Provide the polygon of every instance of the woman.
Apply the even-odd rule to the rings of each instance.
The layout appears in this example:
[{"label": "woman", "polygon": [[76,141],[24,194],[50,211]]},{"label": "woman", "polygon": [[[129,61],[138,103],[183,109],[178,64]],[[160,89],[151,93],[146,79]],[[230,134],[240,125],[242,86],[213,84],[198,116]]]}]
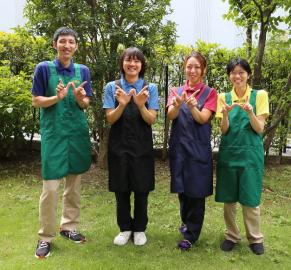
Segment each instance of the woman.
[{"label": "woman", "polygon": [[184,66],[185,74],[187,79],[184,85],[177,88],[172,88],[168,101],[168,119],[173,120],[169,145],[170,157],[171,183],[171,192],[178,193],[180,205],[180,213],[182,224],[180,228],[183,238],[177,245],[182,250],[188,250],[198,240],[203,224],[205,209],[205,198],[213,193],[213,175],[211,145],[210,143],[211,129],[210,120],[216,110],[217,98],[217,93],[215,89],[211,88],[203,83],[203,78],[206,73],[206,61],[204,56],[198,52],[193,52],[191,55],[187,56],[184,62]]},{"label": "woman", "polygon": [[[115,193],[117,208],[117,222],[121,232],[114,239],[114,244],[119,245],[125,245],[133,234],[134,245],[144,245],[147,241],[145,232],[148,221],[147,210],[149,192],[154,189],[154,160],[152,134],[151,126],[154,122],[156,118],[158,107],[158,94],[157,87],[153,84],[147,84],[143,79],[145,72],[146,64],[144,55],[138,48],[130,47],[125,50],[122,55],[120,61],[120,70],[122,74],[120,80],[110,82],[106,85],[103,108],[106,110],[106,117],[111,126],[109,137],[108,152],[109,180],[109,190]],[[132,192],[134,192],[134,214],[132,218],[131,214],[130,196]]]},{"label": "woman", "polygon": [[242,205],[243,215],[247,238],[249,242],[249,246],[253,253],[260,255],[264,253],[263,238],[260,228],[260,210],[259,206],[262,188],[262,182],[264,163],[264,153],[262,139],[261,135],[264,129],[265,121],[269,113],[268,98],[266,91],[262,90],[258,91],[251,89],[248,84],[251,74],[251,69],[247,61],[239,58],[231,60],[227,66],[227,74],[233,86],[232,92],[219,94],[217,117],[221,118],[221,126],[222,136],[218,154],[217,171],[216,201],[220,202],[224,202],[224,216],[226,227],[225,239],[220,246],[223,251],[231,251],[240,240],[239,230],[235,222],[236,210],[236,203],[238,202]]}]

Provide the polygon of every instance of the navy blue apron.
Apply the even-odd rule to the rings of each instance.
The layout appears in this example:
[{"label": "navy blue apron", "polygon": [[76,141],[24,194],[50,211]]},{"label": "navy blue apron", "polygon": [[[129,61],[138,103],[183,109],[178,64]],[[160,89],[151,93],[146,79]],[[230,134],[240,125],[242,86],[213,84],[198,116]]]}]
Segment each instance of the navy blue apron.
[{"label": "navy blue apron", "polygon": [[[178,117],[172,122],[171,134],[169,144],[170,170],[171,172],[171,192],[176,193],[185,193],[188,197],[201,198],[211,195],[213,192],[213,171],[212,154],[210,141],[211,133],[211,123],[206,123],[202,125],[196,122],[193,117],[186,104],[184,102],[180,109]],[[205,103],[205,101],[211,90],[208,86],[203,86],[204,88],[201,95],[198,100],[198,109],[201,111]],[[181,96],[184,87],[179,87],[177,93]]]},{"label": "navy blue apron", "polygon": [[[154,189],[154,156],[152,134],[151,126],[144,121],[137,107],[132,98],[122,114],[122,115],[111,127],[109,135],[108,152],[109,185],[109,190],[113,192],[125,192],[132,191],[145,193]],[[119,80],[114,83],[120,86],[120,82]],[[115,108],[119,105],[115,100]],[[145,86],[145,81],[143,87]]]}]

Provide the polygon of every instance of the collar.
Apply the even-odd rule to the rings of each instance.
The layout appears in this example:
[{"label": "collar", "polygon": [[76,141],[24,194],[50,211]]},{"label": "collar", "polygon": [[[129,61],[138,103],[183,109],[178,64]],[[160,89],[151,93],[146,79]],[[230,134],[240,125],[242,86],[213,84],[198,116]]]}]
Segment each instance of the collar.
[{"label": "collar", "polygon": [[187,80],[184,85],[183,90],[184,91],[189,92],[193,92],[197,90],[202,88],[204,85],[204,83],[203,82],[197,83],[192,89],[189,85],[189,81]]},{"label": "collar", "polygon": [[121,81],[122,87],[124,84],[125,88],[133,88],[137,90],[140,90],[143,84],[143,80],[142,78],[138,78],[138,80],[133,83],[131,83],[127,82],[125,78],[123,77],[125,76],[121,76]]},{"label": "collar", "polygon": [[69,66],[70,67],[65,68],[62,64],[58,58],[57,57],[54,61],[54,62],[56,66],[57,71],[60,72],[64,71],[71,72],[74,70],[74,64],[72,59],[71,62]]},{"label": "collar", "polygon": [[246,101],[246,97],[248,97],[250,100],[251,89],[249,85],[247,83],[247,87],[245,92],[243,96],[244,97],[239,98],[236,93],[233,86],[233,88],[232,88],[231,92],[232,102],[244,103]]}]

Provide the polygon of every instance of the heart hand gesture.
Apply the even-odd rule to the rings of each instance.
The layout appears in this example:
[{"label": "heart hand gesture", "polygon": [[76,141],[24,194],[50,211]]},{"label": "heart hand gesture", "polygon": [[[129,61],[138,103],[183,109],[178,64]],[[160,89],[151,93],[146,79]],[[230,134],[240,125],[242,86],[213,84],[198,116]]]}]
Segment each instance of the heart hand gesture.
[{"label": "heart hand gesture", "polygon": [[128,94],[121,88],[117,85],[116,84],[116,88],[115,97],[119,104],[124,105],[122,106],[126,106],[129,103],[131,98],[134,93],[133,89],[132,88]]},{"label": "heart hand gesture", "polygon": [[58,84],[56,88],[56,94],[59,100],[62,100],[67,96],[69,87],[73,84],[70,81],[65,87],[64,85],[61,79],[60,79]]},{"label": "heart hand gesture", "polygon": [[86,96],[86,92],[84,88],[82,87],[87,84],[87,81],[85,81],[83,82],[76,88],[74,83],[72,81],[71,86],[72,86],[74,95],[77,101],[82,101]]},{"label": "heart hand gesture", "polygon": [[195,97],[200,91],[201,90],[197,90],[192,94],[191,95],[185,102],[186,104],[189,109],[190,110],[191,110],[195,107],[197,107],[198,103],[197,99]]},{"label": "heart hand gesture", "polygon": [[249,102],[249,98],[247,95],[246,100],[244,104],[240,104],[240,107],[245,111],[248,113],[249,113],[253,112],[253,108],[251,104]]},{"label": "heart hand gesture", "polygon": [[236,106],[241,106],[237,103],[233,103],[232,105],[225,104],[227,103],[225,101],[221,99],[220,101],[224,104],[223,105],[221,109],[221,113],[225,116],[228,116],[228,113]]},{"label": "heart hand gesture", "polygon": [[140,108],[144,106],[147,101],[149,97],[148,85],[146,86],[137,94],[136,95],[136,91],[135,89],[131,89],[133,90],[133,95],[134,101],[138,108]]}]

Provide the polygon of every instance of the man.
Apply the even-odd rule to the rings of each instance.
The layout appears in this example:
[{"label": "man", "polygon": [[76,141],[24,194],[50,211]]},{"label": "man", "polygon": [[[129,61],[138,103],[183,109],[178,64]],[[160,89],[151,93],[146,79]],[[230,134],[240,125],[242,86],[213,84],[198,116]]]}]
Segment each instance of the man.
[{"label": "man", "polygon": [[60,180],[65,179],[65,184],[63,198],[63,208],[60,226],[60,235],[77,243],[85,242],[85,237],[75,230],[79,222],[80,206],[81,174],[85,172],[89,169],[91,162],[89,131],[84,111],[89,105],[89,98],[92,94],[92,90],[90,82],[90,74],[89,70],[86,66],[73,63],[72,58],[78,47],[77,40],[77,35],[75,31],[66,27],[62,27],[55,31],[53,39],[53,46],[57,53],[57,58],[53,61],[47,61],[39,63],[36,68],[32,88],[32,102],[33,106],[41,110],[40,118],[41,138],[41,157],[42,167],[43,187],[39,205],[39,216],[40,221],[39,238],[35,254],[36,258],[45,258],[50,255],[51,247],[51,242],[55,235],[56,215],[58,196],[57,194]]}]

